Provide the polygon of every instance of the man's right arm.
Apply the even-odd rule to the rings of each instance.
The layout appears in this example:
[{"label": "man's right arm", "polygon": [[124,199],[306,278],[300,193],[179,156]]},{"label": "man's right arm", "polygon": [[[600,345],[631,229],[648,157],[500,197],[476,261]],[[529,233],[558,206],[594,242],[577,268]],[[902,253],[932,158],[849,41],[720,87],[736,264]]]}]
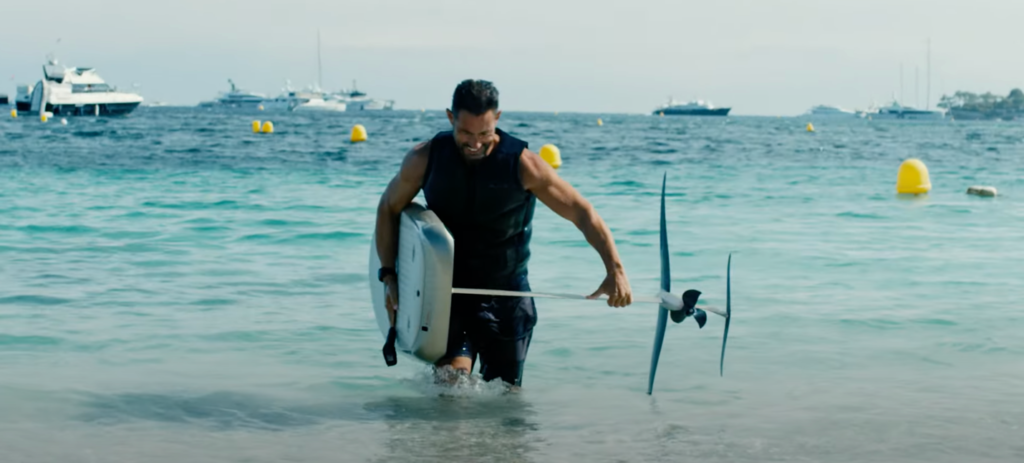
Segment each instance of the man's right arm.
[{"label": "man's right arm", "polygon": [[[429,153],[429,142],[425,142],[416,146],[406,154],[399,172],[391,181],[382,195],[378,207],[376,228],[375,232],[378,256],[382,267],[395,268],[398,249],[398,231],[400,215],[402,211],[416,196],[420,190],[426,170]],[[387,306],[394,324],[394,312],[397,308],[397,281],[393,281],[393,276],[385,279],[388,289]]]}]

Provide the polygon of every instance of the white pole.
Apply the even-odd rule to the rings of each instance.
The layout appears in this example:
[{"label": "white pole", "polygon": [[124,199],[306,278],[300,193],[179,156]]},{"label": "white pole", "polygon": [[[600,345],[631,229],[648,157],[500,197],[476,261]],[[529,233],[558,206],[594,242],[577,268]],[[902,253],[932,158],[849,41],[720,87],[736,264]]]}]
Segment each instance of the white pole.
[{"label": "white pole", "polygon": [[[529,292],[483,289],[459,288],[452,288],[452,294],[480,295],[485,296],[518,297],[526,297],[579,300],[607,300],[607,296],[601,296],[595,299],[590,299],[586,295],[562,293]],[[633,302],[651,303],[658,304],[669,310],[677,311],[682,309],[682,301],[679,297],[669,293],[659,292],[659,295],[655,297],[647,297],[641,296],[633,298]],[[701,306],[696,307],[726,318],[726,314],[723,310],[713,307]]]}]

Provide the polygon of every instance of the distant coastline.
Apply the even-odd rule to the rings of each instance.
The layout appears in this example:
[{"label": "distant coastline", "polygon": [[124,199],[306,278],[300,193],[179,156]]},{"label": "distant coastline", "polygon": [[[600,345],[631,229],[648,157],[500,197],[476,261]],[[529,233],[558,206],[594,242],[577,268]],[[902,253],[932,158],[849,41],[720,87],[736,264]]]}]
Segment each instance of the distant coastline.
[{"label": "distant coastline", "polygon": [[995,95],[989,92],[980,95],[968,92],[958,91],[952,96],[943,96],[937,106],[947,109],[952,117],[957,120],[1017,120],[1024,119],[1024,92],[1016,87],[1005,97]]}]

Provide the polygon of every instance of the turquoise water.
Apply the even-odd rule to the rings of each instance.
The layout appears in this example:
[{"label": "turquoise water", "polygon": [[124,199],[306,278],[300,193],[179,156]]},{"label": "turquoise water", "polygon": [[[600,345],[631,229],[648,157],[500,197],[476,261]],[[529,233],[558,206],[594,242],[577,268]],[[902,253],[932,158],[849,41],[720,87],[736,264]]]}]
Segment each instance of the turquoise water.
[{"label": "turquoise water", "polygon": [[[1020,461],[1024,456],[1024,317],[1020,285],[1024,275],[1024,125],[815,120],[816,134],[804,132],[805,120],[766,118],[696,119],[609,115],[505,114],[501,126],[532,144],[557,143],[566,162],[558,172],[594,203],[614,233],[635,293],[653,295],[658,289],[658,198],[662,173],[668,172],[668,213],[674,289],[699,288],[708,304],[724,304],[726,256],[733,251],[733,320],[724,378],[717,375],[722,321],[714,316],[702,331],[691,321],[669,327],[653,397],[644,394],[657,309],[641,303],[617,310],[594,302],[538,300],[539,314],[521,393],[507,396],[488,386],[466,386],[443,395],[411,357],[388,369],[380,356],[381,338],[370,310],[366,266],[376,202],[406,149],[446,127],[443,113],[398,112],[375,115],[274,116],[274,135],[249,134],[250,120],[267,114],[231,115],[180,109],[143,109],[126,119],[71,119],[67,126],[24,118],[0,123],[0,460],[41,462],[518,461]],[[591,293],[603,278],[601,262],[572,225],[540,207],[536,218],[530,279],[534,290]],[[896,170],[905,157],[919,157],[928,165],[935,189],[928,196],[904,200],[893,195]],[[971,184],[996,185],[1001,197],[984,199],[963,194]],[[347,144],[347,131],[357,121],[370,131],[366,144]]]}]

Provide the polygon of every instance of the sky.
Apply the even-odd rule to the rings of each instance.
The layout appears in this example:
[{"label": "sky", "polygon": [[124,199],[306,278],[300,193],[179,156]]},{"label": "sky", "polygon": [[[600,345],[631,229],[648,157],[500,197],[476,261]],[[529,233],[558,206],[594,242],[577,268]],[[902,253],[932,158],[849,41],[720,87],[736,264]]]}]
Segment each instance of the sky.
[{"label": "sky", "polygon": [[64,66],[94,67],[109,84],[141,93],[148,100],[191,106],[227,90],[230,77],[242,88],[276,97],[289,79],[296,88],[317,82],[317,34],[320,30],[323,88],[341,90],[357,79],[359,89],[379,98],[394,99],[398,109],[446,109],[455,85],[464,78],[482,78],[496,83],[504,110],[606,113],[648,113],[673,95],[677,100],[701,99],[732,108],[736,115],[796,115],[819,103],[855,109],[887,103],[900,94],[900,71],[903,67],[903,104],[925,107],[927,92],[927,43],[931,41],[931,107],[941,94],[960,90],[1004,94],[1024,84],[1024,26],[1024,0],[707,0],[623,1],[529,0],[287,0],[133,0],[49,0],[45,2],[2,0],[0,4],[0,93],[15,94],[15,85],[38,82],[47,53],[54,53]]}]

